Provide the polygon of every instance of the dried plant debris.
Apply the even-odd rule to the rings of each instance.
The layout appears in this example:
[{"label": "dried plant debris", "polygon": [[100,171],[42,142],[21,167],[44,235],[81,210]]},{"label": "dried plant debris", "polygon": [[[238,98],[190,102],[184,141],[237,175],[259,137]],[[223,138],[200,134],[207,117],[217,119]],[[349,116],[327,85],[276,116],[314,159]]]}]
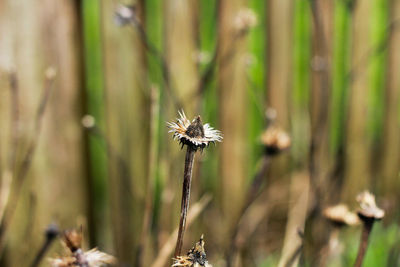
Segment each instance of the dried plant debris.
[{"label": "dried plant debris", "polygon": [[374,195],[367,191],[364,191],[358,195],[356,199],[360,206],[360,208],[357,212],[359,217],[362,219],[368,218],[367,219],[379,220],[383,218],[385,213],[384,210],[380,209],[376,204]]},{"label": "dried plant debris", "polygon": [[56,267],[97,267],[114,265],[117,263],[116,258],[112,256],[100,251],[96,248],[90,250],[85,252],[81,247],[82,239],[82,231],[72,230],[68,230],[63,233],[62,241],[68,251],[69,255],[57,258],[53,258],[49,259],[51,266]]},{"label": "dried plant debris", "polygon": [[204,236],[202,235],[200,239],[195,245],[194,247],[190,249],[186,256],[177,256],[177,257],[173,259],[173,263],[172,267],[179,266],[196,267],[203,266],[208,267],[212,267],[212,265],[208,263],[204,247],[205,243],[204,240]]},{"label": "dried plant debris", "polygon": [[261,137],[261,141],[264,146],[265,146],[266,152],[266,153],[270,155],[274,155],[279,153],[289,148],[291,144],[291,139],[287,133],[282,129],[276,126],[269,126],[263,133]]},{"label": "dried plant debris", "polygon": [[185,112],[179,112],[180,118],[178,118],[176,122],[172,122],[166,123],[171,130],[169,132],[173,133],[173,137],[181,143],[182,147],[185,145],[192,147],[196,151],[198,148],[203,149],[209,145],[210,143],[221,142],[223,138],[221,132],[212,128],[208,123],[203,125],[202,121],[200,116],[198,116],[190,122],[186,117]]},{"label": "dried plant debris", "polygon": [[343,226],[347,225],[350,226],[357,225],[361,222],[360,221],[356,213],[352,212],[349,210],[347,205],[343,204],[339,204],[337,205],[328,207],[324,209],[323,213],[324,217],[328,219],[330,221],[335,225],[341,227],[339,226]]}]

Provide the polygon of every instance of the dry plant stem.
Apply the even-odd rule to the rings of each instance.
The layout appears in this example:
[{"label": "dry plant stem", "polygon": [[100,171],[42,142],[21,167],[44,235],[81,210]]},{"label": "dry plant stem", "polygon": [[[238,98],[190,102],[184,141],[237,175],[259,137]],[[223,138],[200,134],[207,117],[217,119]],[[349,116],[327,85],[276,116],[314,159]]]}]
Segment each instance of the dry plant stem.
[{"label": "dry plant stem", "polygon": [[367,250],[369,237],[370,234],[373,226],[374,220],[372,219],[366,219],[363,223],[362,235],[361,236],[360,244],[357,257],[355,262],[354,267],[361,267]]},{"label": "dry plant stem", "polygon": [[41,248],[38,252],[34,260],[31,265],[31,267],[34,267],[39,266],[40,263],[44,257],[46,253],[49,249],[51,245],[57,236],[57,234],[47,234],[46,237],[46,239],[43,244]]},{"label": "dry plant stem", "polygon": [[235,255],[238,248],[237,247],[236,240],[240,229],[239,228],[240,224],[239,223],[245,215],[246,211],[249,207],[259,195],[262,191],[263,179],[267,172],[270,163],[271,155],[263,155],[262,162],[259,170],[256,174],[251,185],[250,186],[246,197],[245,202],[240,213],[240,215],[234,228],[232,233],[230,245],[227,255],[227,267],[232,266],[234,254]]},{"label": "dry plant stem", "polygon": [[158,117],[160,106],[160,99],[158,89],[152,86],[151,91],[151,119],[150,134],[149,155],[148,175],[146,187],[145,208],[142,225],[142,229],[140,238],[140,242],[137,251],[137,266],[140,267],[144,264],[143,260],[146,254],[146,248],[147,242],[149,235],[149,230],[152,223],[153,198],[154,180],[156,169],[157,154],[158,142],[157,134],[158,130],[159,116]]},{"label": "dry plant stem", "polygon": [[151,43],[149,39],[143,26],[137,18],[136,16],[133,16],[131,23],[133,28],[137,29],[141,40],[145,48],[159,60],[161,66],[162,74],[165,83],[166,89],[169,93],[174,104],[177,110],[182,110],[183,106],[181,102],[175,93],[175,91],[172,87],[170,71],[166,60],[162,53],[156,48],[156,46]]},{"label": "dry plant stem", "polygon": [[[175,241],[178,235],[178,228],[176,228],[171,234],[168,239],[167,241],[159,251],[159,252],[155,260],[151,265],[151,267],[162,267],[166,265],[166,263],[170,258],[171,253],[173,252]],[[207,194],[203,196],[202,196],[200,200],[193,205],[190,209],[188,213],[187,220],[187,225],[190,225],[205,208],[211,200],[211,196]]]},{"label": "dry plant stem", "polygon": [[183,181],[183,185],[181,205],[181,211],[179,227],[178,236],[175,250],[174,257],[181,255],[183,240],[186,224],[186,219],[189,207],[190,195],[191,184],[192,176],[192,172],[194,160],[195,150],[188,144],[185,160],[184,176]]},{"label": "dry plant stem", "polygon": [[27,151],[25,155],[19,168],[15,170],[15,174],[12,181],[10,194],[4,210],[3,216],[0,223],[0,258],[5,246],[7,231],[14,214],[23,184],[27,176],[28,171],[29,171],[34,153],[36,149],[41,130],[42,120],[48,100],[54,79],[50,78],[46,80],[44,91],[40,99],[40,102],[36,112],[35,118],[34,129],[34,135],[29,143]]}]

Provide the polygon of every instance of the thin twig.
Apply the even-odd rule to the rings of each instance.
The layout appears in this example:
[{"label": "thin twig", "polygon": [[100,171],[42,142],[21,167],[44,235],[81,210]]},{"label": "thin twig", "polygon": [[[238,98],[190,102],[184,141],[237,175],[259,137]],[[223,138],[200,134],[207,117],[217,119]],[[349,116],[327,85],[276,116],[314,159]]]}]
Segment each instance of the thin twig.
[{"label": "thin twig", "polygon": [[[171,234],[166,242],[161,249],[157,257],[153,263],[152,262],[151,267],[160,267],[165,266],[165,264],[170,258],[171,253],[173,252],[174,246],[175,243],[178,235],[178,228],[176,228]],[[195,219],[196,219],[209,203],[212,199],[210,195],[206,194],[202,196],[200,200],[191,207],[188,213],[187,220],[187,226],[191,225]]]},{"label": "thin twig", "polygon": [[7,236],[8,228],[13,217],[19,198],[21,189],[29,171],[31,166],[33,156],[36,150],[40,135],[41,131],[42,121],[45,110],[53,84],[55,75],[55,71],[49,68],[46,72],[46,77],[45,83],[44,90],[40,99],[39,105],[36,111],[34,122],[34,131],[33,136],[30,141],[27,151],[18,170],[16,170],[12,182],[10,195],[4,210],[3,217],[1,218],[0,229],[0,256],[4,250],[6,240]]},{"label": "thin twig", "polygon": [[137,251],[137,263],[138,267],[140,267],[144,265],[143,259],[146,254],[146,249],[147,239],[149,236],[149,230],[152,223],[153,197],[154,178],[156,174],[156,164],[158,156],[158,140],[157,136],[158,132],[159,114],[160,105],[159,100],[159,95],[158,88],[152,86],[151,90],[151,94],[150,135],[149,154],[148,175],[146,189],[145,205],[145,209],[143,217],[142,230],[140,238],[140,242]]},{"label": "thin twig", "polygon": [[135,13],[132,17],[131,23],[132,27],[138,31],[140,39],[145,47],[149,53],[153,54],[159,61],[162,72],[162,76],[164,80],[166,88],[171,97],[176,109],[181,110],[183,106],[180,100],[177,96],[173,87],[171,79],[170,71],[166,60],[164,56],[150,40],[142,24],[137,17]]}]

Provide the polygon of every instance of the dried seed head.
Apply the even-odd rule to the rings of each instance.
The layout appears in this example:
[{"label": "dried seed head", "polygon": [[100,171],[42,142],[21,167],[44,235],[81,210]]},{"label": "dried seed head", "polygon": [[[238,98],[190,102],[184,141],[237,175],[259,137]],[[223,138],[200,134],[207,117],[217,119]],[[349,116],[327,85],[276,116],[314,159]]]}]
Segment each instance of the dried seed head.
[{"label": "dried seed head", "polygon": [[369,192],[368,191],[364,191],[358,195],[356,199],[360,206],[360,208],[357,212],[359,217],[363,220],[367,219],[378,220],[382,219],[384,216],[384,211],[378,207],[377,206],[375,200],[375,196]]},{"label": "dried seed head", "polygon": [[285,131],[278,127],[274,126],[269,126],[263,133],[261,137],[261,141],[263,145],[264,145],[266,149],[266,153],[270,155],[274,155],[279,153],[289,148],[291,144],[291,140],[289,136]]},{"label": "dried seed head", "polygon": [[342,204],[338,204],[340,205],[331,206],[324,209],[323,214],[325,217],[335,225],[340,227],[341,226],[347,225],[351,226],[356,225],[360,223],[358,216],[353,212],[352,212],[348,209],[347,205]]},{"label": "dried seed head", "polygon": [[212,267],[212,265],[208,263],[204,247],[205,243],[204,240],[204,236],[202,235],[200,239],[189,251],[186,256],[179,256],[173,259],[173,263],[172,267],[179,266],[183,266],[192,267],[199,266]]},{"label": "dried seed head", "polygon": [[242,8],[238,13],[234,19],[234,26],[237,32],[246,32],[257,25],[257,16],[253,10],[246,8]]},{"label": "dried seed head", "polygon": [[70,255],[62,257],[49,259],[51,266],[56,267],[76,266],[77,267],[87,266],[92,267],[98,267],[107,265],[113,265],[117,264],[116,258],[112,256],[100,251],[95,248],[85,252],[81,249],[82,235],[82,228],[80,231],[72,230],[64,231],[63,240],[65,244],[70,251]]},{"label": "dried seed head", "polygon": [[119,4],[116,9],[114,15],[114,21],[117,26],[124,26],[132,22],[134,18],[136,9],[135,6],[130,6]]},{"label": "dried seed head", "polygon": [[89,114],[82,116],[81,122],[83,126],[84,127],[88,129],[90,129],[94,127],[96,123],[95,118],[91,115],[87,115]]},{"label": "dried seed head", "polygon": [[178,139],[182,146],[187,145],[191,147],[195,150],[199,149],[203,149],[211,143],[220,142],[222,141],[222,136],[220,131],[214,129],[207,124],[203,124],[200,116],[198,116],[191,122],[187,119],[183,111],[179,112],[180,118],[177,119],[177,122],[171,122],[166,125],[171,129],[169,132],[173,133],[173,138]]}]

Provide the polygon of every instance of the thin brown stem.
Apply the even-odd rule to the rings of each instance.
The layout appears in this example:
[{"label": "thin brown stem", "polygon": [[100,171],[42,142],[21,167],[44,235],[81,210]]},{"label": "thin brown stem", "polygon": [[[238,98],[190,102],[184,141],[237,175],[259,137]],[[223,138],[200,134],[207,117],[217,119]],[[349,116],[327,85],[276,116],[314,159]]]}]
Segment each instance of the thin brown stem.
[{"label": "thin brown stem", "polygon": [[39,266],[40,263],[44,257],[46,253],[49,249],[51,245],[59,233],[58,227],[56,225],[52,224],[47,227],[45,234],[46,238],[41,248],[38,252],[34,260],[31,265],[31,267],[34,267]]},{"label": "thin brown stem", "polygon": [[367,250],[369,238],[373,225],[374,221],[373,219],[365,219],[363,222],[363,228],[360,241],[360,244],[357,257],[355,262],[354,267],[361,267]]},{"label": "thin brown stem", "polygon": [[190,195],[191,184],[192,176],[192,172],[194,160],[195,150],[191,146],[187,146],[187,150],[185,160],[184,176],[183,185],[181,205],[181,211],[179,228],[177,241],[175,250],[174,257],[181,255],[182,246],[186,223],[186,220],[189,207]]},{"label": "thin brown stem", "polygon": [[7,236],[8,229],[11,222],[18,202],[21,190],[31,166],[33,156],[34,156],[38,142],[41,131],[42,121],[47,104],[50,94],[51,89],[53,85],[55,73],[54,75],[51,69],[46,75],[46,79],[43,93],[40,99],[39,105],[36,111],[34,126],[34,133],[32,138],[28,146],[26,153],[23,158],[20,166],[15,170],[15,174],[12,181],[10,194],[4,210],[3,216],[0,223],[0,258],[4,249]]}]

